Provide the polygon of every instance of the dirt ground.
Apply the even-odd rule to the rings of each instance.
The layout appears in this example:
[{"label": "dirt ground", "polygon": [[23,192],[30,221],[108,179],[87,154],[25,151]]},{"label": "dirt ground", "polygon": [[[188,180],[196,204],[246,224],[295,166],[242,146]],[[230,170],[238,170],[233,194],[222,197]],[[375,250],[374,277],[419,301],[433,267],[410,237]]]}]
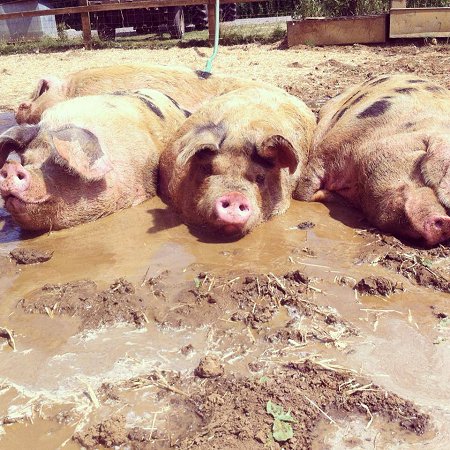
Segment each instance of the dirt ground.
[{"label": "dirt ground", "polygon": [[[427,251],[370,230],[357,212],[340,207],[294,202],[287,214],[257,228],[252,234],[232,243],[214,242],[194,235],[156,198],[136,207],[76,228],[40,235],[21,233],[1,208],[0,270],[0,449],[47,448],[216,449],[374,449],[447,448],[450,437],[450,337],[448,325],[450,283],[449,246],[443,245]],[[429,77],[450,88],[450,46],[409,44],[405,45],[282,49],[281,43],[273,46],[250,45],[220,48],[213,70],[272,82],[301,97],[314,111],[345,87],[380,73],[409,72]],[[82,68],[143,61],[203,68],[209,48],[160,50],[101,50],[0,57],[2,88],[1,109],[12,109],[32,91],[35,81],[43,75],[62,75]]]},{"label": "dirt ground", "polygon": [[[449,87],[450,79],[448,68],[450,64],[449,45],[440,44],[433,46],[418,42],[414,44],[381,46],[366,46],[360,45],[346,46],[314,47],[304,46],[288,50],[280,43],[269,46],[256,44],[226,47],[221,47],[213,66],[213,72],[226,73],[273,83],[300,97],[316,112],[325,101],[338,93],[347,86],[358,83],[377,74],[403,72],[426,76]],[[90,67],[99,67],[109,65],[142,62],[170,65],[182,64],[197,69],[203,69],[211,50],[207,48],[193,48],[182,49],[174,48],[166,50],[122,50],[116,49],[92,51],[72,50],[61,53],[46,54],[1,56],[0,61],[0,74],[2,74],[2,97],[0,101],[0,109],[13,109],[31,93],[37,80],[46,75],[63,76],[74,71]]]}]

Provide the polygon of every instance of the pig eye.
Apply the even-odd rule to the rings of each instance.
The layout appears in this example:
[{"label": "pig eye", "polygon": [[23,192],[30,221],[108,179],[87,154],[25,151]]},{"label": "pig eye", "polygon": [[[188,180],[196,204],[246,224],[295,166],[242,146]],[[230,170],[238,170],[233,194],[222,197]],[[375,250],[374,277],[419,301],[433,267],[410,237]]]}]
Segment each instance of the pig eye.
[{"label": "pig eye", "polygon": [[259,185],[263,185],[265,181],[265,176],[261,174],[258,174],[255,179],[256,183]]}]

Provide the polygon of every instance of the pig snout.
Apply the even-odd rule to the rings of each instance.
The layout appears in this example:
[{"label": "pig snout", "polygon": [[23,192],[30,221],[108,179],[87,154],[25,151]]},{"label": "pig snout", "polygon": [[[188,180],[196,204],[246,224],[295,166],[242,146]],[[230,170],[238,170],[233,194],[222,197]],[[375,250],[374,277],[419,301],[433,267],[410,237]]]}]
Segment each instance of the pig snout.
[{"label": "pig snout", "polygon": [[251,215],[252,211],[250,202],[245,195],[237,192],[229,192],[217,199],[215,203],[215,210],[218,220],[223,226],[225,232],[232,234],[240,231],[244,227]]},{"label": "pig snout", "polygon": [[20,194],[24,192],[29,188],[30,184],[30,174],[21,164],[17,163],[6,163],[0,170],[0,192],[2,196],[15,195]]},{"label": "pig snout", "polygon": [[428,245],[432,246],[438,244],[447,240],[450,238],[450,217],[446,216],[438,215],[433,215],[425,219],[424,224],[424,237]]}]

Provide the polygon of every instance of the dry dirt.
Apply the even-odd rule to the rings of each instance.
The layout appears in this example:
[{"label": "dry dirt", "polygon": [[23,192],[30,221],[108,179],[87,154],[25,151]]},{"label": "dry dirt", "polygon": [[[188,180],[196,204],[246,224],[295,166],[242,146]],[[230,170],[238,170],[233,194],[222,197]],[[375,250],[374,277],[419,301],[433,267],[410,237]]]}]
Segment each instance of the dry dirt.
[{"label": "dry dirt", "polygon": [[[285,50],[281,44],[267,45],[256,44],[227,47],[221,47],[213,66],[213,72],[221,72],[269,82],[284,88],[289,92],[302,98],[316,113],[327,99],[334,96],[348,86],[383,73],[406,72],[426,76],[450,88],[450,75],[448,69],[450,65],[449,46],[442,44],[434,46],[425,45],[421,42],[413,44],[382,46],[332,46],[324,48],[303,46],[293,49]],[[194,48],[181,49],[175,48],[165,50],[123,50],[117,49],[92,51],[78,50],[71,50],[61,53],[1,56],[0,61],[0,72],[2,76],[2,98],[0,102],[0,109],[14,109],[20,101],[30,95],[38,79],[46,75],[63,76],[76,70],[109,65],[142,62],[164,64],[180,64],[201,70],[205,64],[205,57],[200,55],[208,54],[209,50]]]},{"label": "dry dirt", "polygon": [[[445,293],[450,292],[447,245],[430,250],[419,249],[390,237],[365,230],[359,217],[328,211],[324,205],[292,205],[289,213],[263,226],[237,244],[200,242],[154,199],[149,203],[91,224],[35,238],[20,235],[3,214],[4,235],[0,257],[0,326],[15,330],[17,353],[0,346],[0,357],[6,380],[0,383],[0,432],[0,448],[27,448],[31,441],[39,450],[67,444],[67,449],[121,446],[125,448],[276,449],[345,448],[324,444],[324,424],[345,424],[339,430],[347,429],[358,420],[364,420],[363,429],[351,433],[346,448],[409,448],[435,436],[448,444],[449,429],[444,419],[448,406],[447,368],[448,316]],[[450,88],[450,47],[446,45],[408,45],[281,49],[282,45],[250,45],[220,48],[213,70],[275,83],[303,99],[316,112],[325,101],[349,85],[381,73],[408,72],[427,76]],[[196,48],[161,50],[101,50],[0,57],[3,108],[12,109],[32,91],[37,79],[44,75],[61,75],[88,67],[140,61],[204,68],[205,59]],[[38,263],[40,251],[53,251],[52,259],[41,264],[15,265],[7,256],[11,250]],[[288,439],[276,441],[280,429]],[[278,412],[268,412],[270,400]],[[389,420],[394,428],[382,428]],[[369,294],[360,299],[356,291]],[[331,362],[336,357],[346,365]],[[9,338],[4,332],[0,344]],[[152,214],[161,218],[161,226]]]}]

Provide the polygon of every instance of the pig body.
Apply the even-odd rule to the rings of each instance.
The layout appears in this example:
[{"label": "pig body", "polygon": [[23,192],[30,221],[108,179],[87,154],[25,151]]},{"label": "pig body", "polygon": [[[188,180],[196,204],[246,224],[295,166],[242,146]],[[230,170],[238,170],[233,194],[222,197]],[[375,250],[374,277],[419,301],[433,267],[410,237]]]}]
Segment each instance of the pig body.
[{"label": "pig body", "polygon": [[226,235],[240,237],[262,222],[277,214],[282,214],[289,207],[291,195],[305,163],[316,122],[313,114],[302,101],[276,88],[242,88],[211,100],[184,122],[161,155],[159,188],[163,199],[176,208],[188,224],[203,226],[220,236]]},{"label": "pig body", "polygon": [[[157,91],[145,89],[135,92],[74,98],[58,104],[47,110],[38,124],[15,126],[0,136],[0,191],[5,203],[5,207],[22,228],[32,230],[55,230],[69,227],[107,215],[121,209],[135,205],[155,195],[157,170],[159,156],[170,134],[174,132],[186,118],[183,110],[175,105],[171,99]],[[12,160],[6,161],[11,152],[16,152],[20,157],[20,162]]]},{"label": "pig body", "polygon": [[326,104],[321,111],[309,162],[297,190],[299,198],[306,200],[326,201],[333,198],[342,197],[362,211],[372,224],[384,231],[403,237],[420,240],[430,247],[450,238],[450,218],[447,214],[450,202],[450,91],[430,81],[411,75],[384,75],[349,89]]},{"label": "pig body", "polygon": [[186,110],[190,111],[194,110],[203,102],[210,98],[244,86],[253,85],[263,85],[259,82],[197,71],[185,67],[142,64],[137,65],[121,65],[97,68],[92,68],[76,72],[62,79],[55,77],[49,77],[41,79],[31,95],[31,100],[20,104],[16,113],[16,119],[19,124],[26,123],[38,123],[43,112],[57,103],[70,98],[88,95],[110,93],[117,91],[147,88],[158,90],[169,96]]}]

